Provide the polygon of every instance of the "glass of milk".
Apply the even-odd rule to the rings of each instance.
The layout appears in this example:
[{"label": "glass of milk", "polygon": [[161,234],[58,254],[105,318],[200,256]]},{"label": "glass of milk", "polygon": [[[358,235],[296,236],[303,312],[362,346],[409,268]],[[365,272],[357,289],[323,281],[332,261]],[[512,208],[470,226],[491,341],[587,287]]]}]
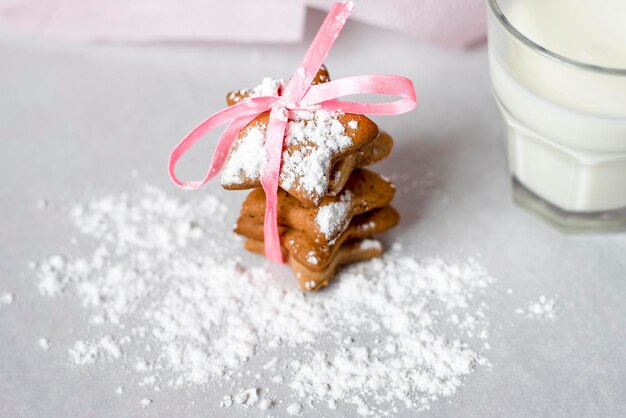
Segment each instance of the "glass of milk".
[{"label": "glass of milk", "polygon": [[626,230],[626,0],[488,0],[488,13],[489,62],[494,94],[507,126],[509,168],[513,179],[515,202],[538,214],[562,230],[574,232]]}]

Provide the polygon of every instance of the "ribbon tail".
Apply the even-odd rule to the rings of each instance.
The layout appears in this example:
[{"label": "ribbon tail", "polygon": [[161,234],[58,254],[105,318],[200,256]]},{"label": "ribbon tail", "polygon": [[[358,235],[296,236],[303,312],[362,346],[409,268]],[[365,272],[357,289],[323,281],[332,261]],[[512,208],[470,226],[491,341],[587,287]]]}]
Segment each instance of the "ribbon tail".
[{"label": "ribbon tail", "polygon": [[355,3],[352,0],[347,2],[338,2],[333,4],[310,46],[300,63],[296,72],[289,81],[282,96],[294,102],[298,102],[306,92],[320,67],[327,56],[335,41],[345,25],[348,18]]},{"label": "ribbon tail", "polygon": [[264,224],[264,237],[265,255],[270,260],[279,263],[283,263],[281,244],[278,229],[278,185],[282,155],[283,141],[288,120],[288,115],[287,110],[283,107],[274,107],[271,112],[266,133],[265,147],[267,159],[261,178],[261,182],[266,196],[266,204]]},{"label": "ribbon tail", "polygon": [[266,258],[276,263],[283,263],[282,251],[277,221],[278,212],[277,214],[277,194],[266,193],[266,209],[264,223],[264,245]]}]

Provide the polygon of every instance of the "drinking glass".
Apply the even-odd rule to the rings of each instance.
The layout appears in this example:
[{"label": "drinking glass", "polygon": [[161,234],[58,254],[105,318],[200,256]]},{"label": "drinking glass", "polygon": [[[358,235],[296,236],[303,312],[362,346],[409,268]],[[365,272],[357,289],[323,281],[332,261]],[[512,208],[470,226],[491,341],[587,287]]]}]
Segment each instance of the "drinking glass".
[{"label": "drinking glass", "polygon": [[[493,92],[507,127],[508,166],[513,183],[514,200],[519,205],[540,216],[561,230],[568,232],[589,232],[626,230],[626,68],[609,68],[578,61],[558,54],[530,39],[507,19],[507,13],[516,0],[488,0],[488,39],[489,61]],[[546,21],[541,23],[549,25],[559,23]]]}]

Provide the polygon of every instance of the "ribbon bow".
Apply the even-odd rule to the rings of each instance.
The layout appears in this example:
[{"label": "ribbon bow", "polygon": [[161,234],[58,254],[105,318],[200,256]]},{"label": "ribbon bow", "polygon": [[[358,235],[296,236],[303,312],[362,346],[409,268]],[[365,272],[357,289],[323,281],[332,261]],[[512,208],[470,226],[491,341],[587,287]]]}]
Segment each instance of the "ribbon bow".
[{"label": "ribbon bow", "polygon": [[[408,78],[391,75],[365,75],[344,78],[317,85],[311,83],[345,24],[353,6],[353,2],[340,2],[333,5],[300,64],[280,95],[250,98],[217,112],[201,123],[176,145],[169,158],[169,176],[176,185],[187,190],[199,188],[219,173],[226,160],[230,148],[239,132],[260,114],[269,110],[270,114],[264,145],[268,158],[261,171],[261,183],[266,195],[266,207],[264,225],[264,240],[266,258],[279,263],[283,261],[277,222],[277,195],[284,137],[289,117],[293,111],[323,109],[336,112],[376,115],[392,115],[404,113],[414,109],[417,103],[413,84]],[[208,171],[204,179],[199,181],[183,182],[177,178],[174,171],[177,161],[199,139],[217,127],[229,123],[219,139]],[[381,94],[399,96],[400,100],[384,103],[342,102],[336,98],[355,94]]]}]

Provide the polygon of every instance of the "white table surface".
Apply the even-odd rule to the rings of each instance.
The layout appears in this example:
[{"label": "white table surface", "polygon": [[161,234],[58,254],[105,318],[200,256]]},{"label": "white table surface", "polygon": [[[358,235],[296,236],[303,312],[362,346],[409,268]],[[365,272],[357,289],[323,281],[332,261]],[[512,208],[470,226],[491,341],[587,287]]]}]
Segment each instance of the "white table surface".
[{"label": "white table surface", "polygon": [[[402,226],[389,236],[403,241],[407,250],[420,257],[437,256],[454,261],[476,255],[497,281],[486,294],[492,330],[489,340],[491,368],[479,368],[456,395],[435,404],[423,417],[560,416],[626,416],[626,235],[620,234],[597,236],[564,236],[513,205],[504,156],[504,127],[491,95],[485,47],[467,51],[445,51],[419,44],[400,35],[351,22],[338,41],[327,62],[332,77],[371,73],[405,74],[413,80],[422,105],[417,112],[397,117],[375,119],[397,139],[392,157],[376,168],[385,174],[406,173],[411,180],[433,172],[435,186],[421,198],[407,193],[394,201],[403,216]],[[86,321],[78,302],[66,303],[40,298],[27,263],[66,249],[73,232],[62,207],[100,194],[132,189],[138,182],[129,175],[133,169],[139,170],[141,179],[163,187],[168,193],[181,194],[168,180],[164,163],[173,144],[202,118],[222,107],[226,90],[256,84],[263,75],[289,76],[307,46],[215,45],[72,46],[47,43],[6,34],[0,35],[0,288],[16,295],[14,304],[0,310],[0,416],[238,416],[241,410],[217,408],[222,393],[208,388],[162,392],[152,407],[141,410],[136,396],[115,397],[111,391],[128,371],[109,363],[82,372],[67,365],[67,348],[73,340],[67,329],[85,329]],[[526,307],[541,294],[558,296],[559,312],[556,321],[532,321],[514,313],[515,307]],[[197,176],[205,170],[207,145],[186,162],[181,174]],[[243,195],[222,192],[215,183],[206,187],[236,208]],[[42,334],[53,338],[57,348],[45,352],[35,344]],[[311,13],[307,33],[309,41],[323,15]],[[42,197],[51,201],[50,210],[39,211],[35,202]],[[338,409],[337,417],[349,413]]]}]

